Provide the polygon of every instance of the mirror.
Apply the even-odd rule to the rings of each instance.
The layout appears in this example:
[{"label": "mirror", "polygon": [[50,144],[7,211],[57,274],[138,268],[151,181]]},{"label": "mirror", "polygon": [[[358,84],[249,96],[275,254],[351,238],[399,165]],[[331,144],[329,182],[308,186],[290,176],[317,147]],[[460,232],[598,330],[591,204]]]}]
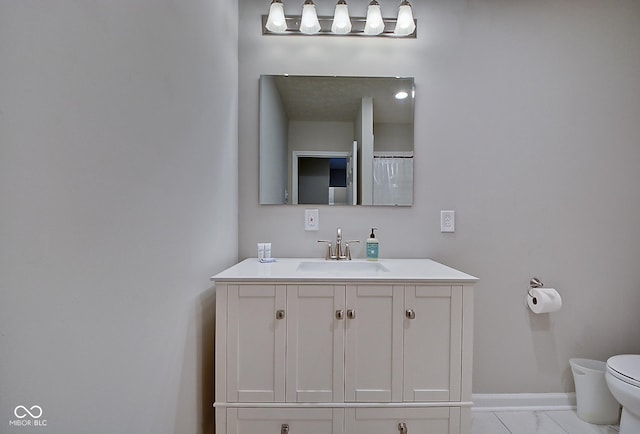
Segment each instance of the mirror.
[{"label": "mirror", "polygon": [[415,87],[413,78],[262,75],[260,81],[260,204],[306,204],[411,206],[413,202],[413,152]]}]

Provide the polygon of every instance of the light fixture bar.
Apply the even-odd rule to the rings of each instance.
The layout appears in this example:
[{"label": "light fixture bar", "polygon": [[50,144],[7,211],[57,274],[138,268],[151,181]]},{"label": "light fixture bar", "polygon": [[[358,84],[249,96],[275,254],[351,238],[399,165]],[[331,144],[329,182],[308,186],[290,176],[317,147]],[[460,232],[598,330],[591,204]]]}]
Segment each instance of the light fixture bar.
[{"label": "light fixture bar", "polygon": [[[393,33],[396,27],[397,18],[382,18],[385,26],[382,33],[377,35],[371,36],[364,33],[366,21],[366,17],[351,17],[352,28],[349,33],[340,35],[332,33],[331,28],[333,21],[333,16],[319,16],[318,19],[321,27],[320,31],[314,34],[314,36],[322,35],[323,36],[348,36],[371,37],[391,37],[399,39],[413,38],[417,38],[417,20],[414,18],[415,29],[411,34],[404,36],[399,36]],[[262,30],[263,35],[273,35],[277,36],[288,35],[292,35],[309,36],[299,31],[302,15],[286,15],[285,18],[287,24],[287,28],[285,31],[278,33],[271,32],[265,28],[268,15],[262,15]]]}]

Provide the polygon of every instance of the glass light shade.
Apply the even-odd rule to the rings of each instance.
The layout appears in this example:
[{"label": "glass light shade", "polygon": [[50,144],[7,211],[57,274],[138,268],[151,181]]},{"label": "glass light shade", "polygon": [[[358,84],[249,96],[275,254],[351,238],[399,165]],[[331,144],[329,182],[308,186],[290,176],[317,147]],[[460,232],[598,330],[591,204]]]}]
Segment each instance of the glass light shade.
[{"label": "glass light shade", "polygon": [[383,32],[385,25],[382,16],[379,4],[375,0],[370,3],[368,7],[366,21],[364,31],[365,35],[377,35]]},{"label": "glass light shade", "polygon": [[332,24],[331,31],[335,34],[346,34],[350,33],[352,27],[348,11],[348,7],[346,2],[339,1],[335,8],[334,18]]},{"label": "glass light shade", "polygon": [[305,3],[303,7],[301,22],[300,27],[300,32],[306,34],[315,34],[319,32],[321,28],[316,11],[315,6],[312,2],[310,3]]},{"label": "glass light shade", "polygon": [[287,29],[287,25],[284,12],[284,7],[281,1],[275,0],[271,3],[268,17],[267,22],[265,26],[268,31],[275,33],[285,33]]},{"label": "glass light shade", "polygon": [[411,34],[415,31],[415,24],[412,12],[411,5],[407,1],[403,1],[399,8],[398,17],[395,28],[394,33],[397,36],[407,36]]}]

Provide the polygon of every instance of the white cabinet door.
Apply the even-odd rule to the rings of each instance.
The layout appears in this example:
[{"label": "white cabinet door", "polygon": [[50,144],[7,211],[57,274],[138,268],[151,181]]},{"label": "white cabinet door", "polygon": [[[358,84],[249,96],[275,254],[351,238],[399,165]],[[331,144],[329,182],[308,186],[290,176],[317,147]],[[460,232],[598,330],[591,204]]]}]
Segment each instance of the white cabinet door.
[{"label": "white cabinet door", "polygon": [[403,285],[396,288],[391,285],[362,285],[346,286],[346,308],[347,312],[346,327],[345,368],[345,402],[381,402],[402,401],[402,345]]},{"label": "white cabinet door", "polygon": [[228,408],[227,413],[227,430],[225,434],[343,434],[344,409],[321,408],[297,409],[289,408],[268,409],[264,408]]},{"label": "white cabinet door", "polygon": [[285,402],[285,344],[287,316],[286,311],[286,287],[282,285],[228,285],[227,376],[227,402]]},{"label": "white cabinet door", "polygon": [[411,434],[459,434],[458,422],[455,417],[459,410],[446,407],[435,407],[433,408],[349,408],[345,410],[345,432],[349,434],[398,434],[402,433]]},{"label": "white cabinet door", "polygon": [[286,398],[287,402],[342,402],[344,398],[344,326],[346,318],[345,311],[345,285],[316,285],[287,285],[287,360],[286,375],[287,383]]},{"label": "white cabinet door", "polygon": [[440,286],[405,286],[404,347],[404,401],[460,401],[462,326],[462,287]]}]

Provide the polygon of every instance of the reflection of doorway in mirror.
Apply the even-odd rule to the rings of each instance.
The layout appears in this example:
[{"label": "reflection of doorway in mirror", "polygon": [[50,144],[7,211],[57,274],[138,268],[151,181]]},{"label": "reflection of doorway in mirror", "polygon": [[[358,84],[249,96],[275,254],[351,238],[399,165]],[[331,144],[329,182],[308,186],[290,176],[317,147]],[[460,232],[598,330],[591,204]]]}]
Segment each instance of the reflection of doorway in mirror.
[{"label": "reflection of doorway in mirror", "polygon": [[353,179],[354,171],[353,156],[346,152],[332,152],[294,151],[292,162],[292,204],[317,204],[340,205],[353,204],[354,198],[353,190],[355,183]]},{"label": "reflection of doorway in mirror", "polygon": [[346,205],[348,202],[347,187],[347,174],[348,158],[330,158],[329,163],[330,176],[329,179],[329,205]]},{"label": "reflection of doorway in mirror", "polygon": [[301,157],[298,161],[298,204],[329,204],[329,184],[330,174],[329,163],[330,159],[313,157]]},{"label": "reflection of doorway in mirror", "polygon": [[301,157],[298,162],[298,204],[314,204],[347,205],[347,158]]}]

